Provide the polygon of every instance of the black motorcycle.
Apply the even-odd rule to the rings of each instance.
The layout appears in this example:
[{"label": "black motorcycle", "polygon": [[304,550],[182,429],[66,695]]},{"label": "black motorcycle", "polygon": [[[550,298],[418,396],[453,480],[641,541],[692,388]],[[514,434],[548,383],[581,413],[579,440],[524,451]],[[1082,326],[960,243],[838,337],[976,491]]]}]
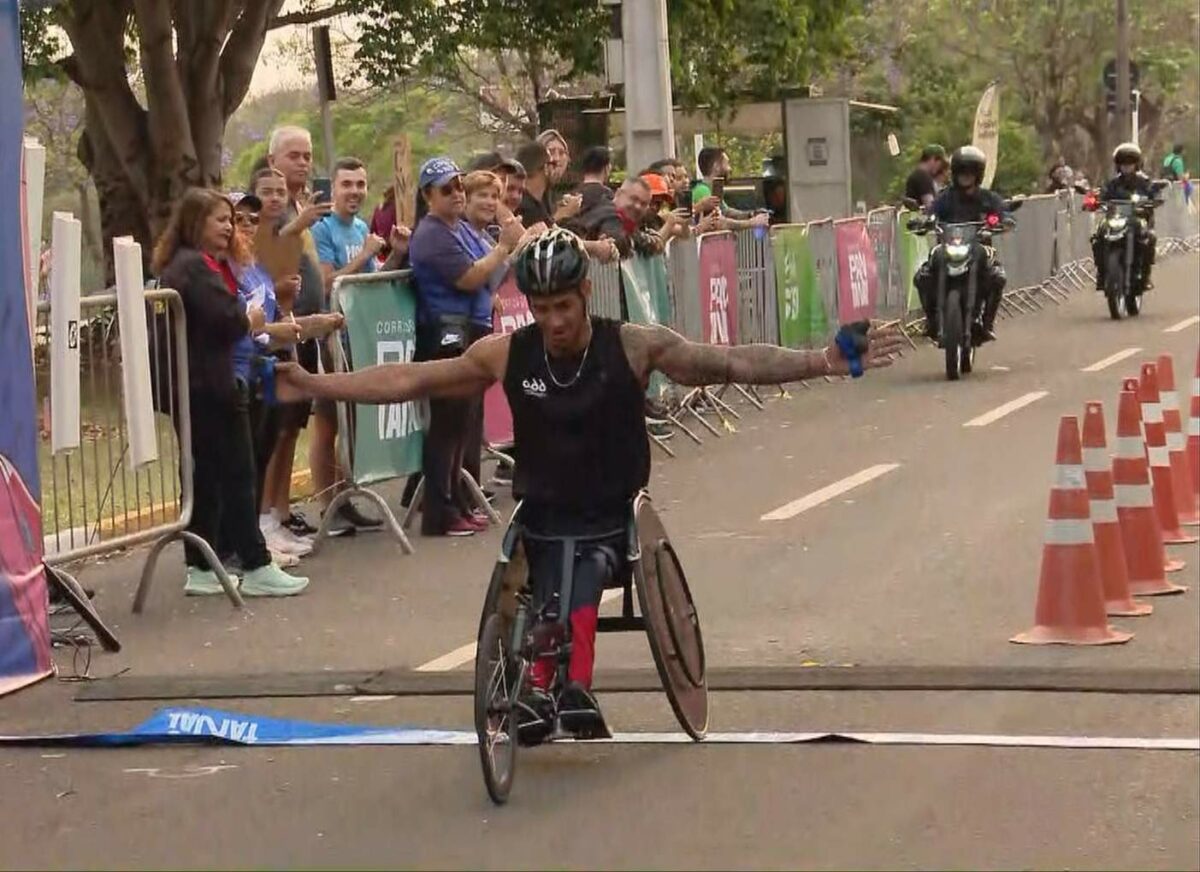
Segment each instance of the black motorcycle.
[{"label": "black motorcycle", "polygon": [[1093,193],[1084,198],[1084,211],[1104,211],[1096,232],[1103,241],[1101,259],[1096,265],[1104,270],[1104,290],[1111,319],[1115,320],[1138,315],[1141,308],[1141,296],[1144,290],[1144,267],[1138,257],[1138,238],[1143,234],[1151,219],[1153,211],[1164,202],[1156,195],[1170,183],[1159,180],[1152,183],[1152,195],[1148,197],[1135,194],[1129,199],[1112,199],[1101,203]]},{"label": "black motorcycle", "polygon": [[[937,243],[930,255],[931,261],[941,266],[937,270],[937,312],[939,320],[938,345],[944,350],[947,379],[953,381],[972,371],[977,347],[982,333],[982,301],[978,292],[978,275],[988,256],[987,249],[994,236],[1015,226],[1015,222],[990,213],[983,222],[941,223],[932,216],[921,216],[907,221],[907,229],[919,235],[935,232]],[[1005,201],[1005,210],[1010,213],[1021,207],[1022,200]]]}]

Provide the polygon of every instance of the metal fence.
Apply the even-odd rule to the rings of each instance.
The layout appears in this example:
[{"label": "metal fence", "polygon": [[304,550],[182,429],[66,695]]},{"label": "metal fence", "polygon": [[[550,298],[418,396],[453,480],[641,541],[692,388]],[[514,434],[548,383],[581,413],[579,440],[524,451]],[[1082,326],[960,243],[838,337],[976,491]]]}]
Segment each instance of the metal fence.
[{"label": "metal fence", "polygon": [[[39,449],[45,563],[63,568],[135,546],[153,543],[144,565],[133,611],[142,610],[160,553],[166,545],[180,538],[196,543],[225,584],[228,597],[239,607],[243,602],[208,544],[186,532],[193,506],[191,441],[186,330],[182,300],[173,289],[145,291],[145,298],[158,459],[142,468],[132,468],[124,412],[122,366],[115,293],[81,297],[77,336],[80,350],[80,447],[52,454],[49,444],[50,415],[43,413]],[[40,303],[34,349],[37,387],[43,410],[48,409],[51,359],[49,339],[50,302]]]}]

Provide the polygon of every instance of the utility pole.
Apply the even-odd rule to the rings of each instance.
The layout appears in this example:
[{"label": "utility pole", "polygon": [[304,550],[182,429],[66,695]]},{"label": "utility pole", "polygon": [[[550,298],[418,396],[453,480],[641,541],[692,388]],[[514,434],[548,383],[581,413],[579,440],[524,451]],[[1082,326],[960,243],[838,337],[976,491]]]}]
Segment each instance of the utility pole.
[{"label": "utility pole", "polygon": [[1132,133],[1131,106],[1130,39],[1127,0],[1116,0],[1117,49],[1116,54],[1116,105],[1115,120],[1118,142],[1136,140],[1136,135]]},{"label": "utility pole", "polygon": [[636,173],[650,163],[663,157],[673,157],[675,152],[672,93],[670,75],[666,4],[665,0],[622,0],[621,25],[623,40],[626,162],[630,173]]}]

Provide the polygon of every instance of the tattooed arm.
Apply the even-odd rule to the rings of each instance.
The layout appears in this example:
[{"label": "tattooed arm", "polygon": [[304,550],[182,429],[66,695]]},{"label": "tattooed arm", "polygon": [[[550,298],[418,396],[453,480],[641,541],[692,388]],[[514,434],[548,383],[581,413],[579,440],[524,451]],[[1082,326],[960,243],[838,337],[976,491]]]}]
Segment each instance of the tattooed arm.
[{"label": "tattooed arm", "polygon": [[[696,386],[733,383],[740,384],[782,384],[827,375],[844,375],[849,373],[849,365],[835,344],[821,350],[793,350],[766,344],[719,346],[691,342],[666,327],[623,324],[622,342],[634,371],[644,380],[653,371],[659,371],[678,384]],[[862,360],[864,368],[876,368],[890,365],[893,355],[900,351],[902,339],[894,328],[872,328],[868,335],[870,345]]]},{"label": "tattooed arm", "polygon": [[502,377],[507,363],[509,337],[496,335],[480,340],[459,357],[426,362],[380,364],[352,372],[318,375],[310,373],[295,363],[276,364],[276,393],[280,402],[293,402],[308,399],[343,400],[371,404],[387,404],[428,397],[468,397],[480,394]]}]

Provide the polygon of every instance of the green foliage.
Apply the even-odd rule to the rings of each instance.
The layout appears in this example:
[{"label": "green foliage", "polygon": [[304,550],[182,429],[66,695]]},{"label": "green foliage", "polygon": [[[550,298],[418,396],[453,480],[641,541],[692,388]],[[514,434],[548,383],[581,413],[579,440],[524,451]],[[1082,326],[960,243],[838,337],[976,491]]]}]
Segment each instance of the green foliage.
[{"label": "green foliage", "polygon": [[22,58],[22,75],[25,82],[35,82],[45,78],[61,75],[55,62],[64,54],[63,43],[58,32],[52,29],[52,8],[22,4],[19,11]]},{"label": "green foliage", "polygon": [[[447,154],[464,164],[473,154],[491,148],[491,141],[479,131],[471,114],[477,109],[459,96],[419,87],[391,93],[373,92],[367,99],[339,100],[333,104],[333,123],[338,156],[354,156],[366,163],[373,199],[392,183],[392,146],[396,136],[402,132],[409,136],[414,171],[428,157]],[[308,92],[293,92],[291,100],[280,100],[278,95],[247,103],[230,121],[230,126],[244,136],[245,145],[233,155],[225,176],[232,187],[248,183],[253,166],[266,154],[268,129],[283,124],[294,124],[312,131],[316,166],[325,167],[319,112]],[[263,113],[263,104],[273,104],[274,113]]]},{"label": "green foliage", "polygon": [[849,49],[846,24],[862,4],[857,0],[833,2],[826,0],[668,0],[668,9],[673,89],[677,104],[687,107],[709,106],[714,113],[724,111],[740,101],[776,99],[787,88],[805,85]]},{"label": "green foliage", "polygon": [[561,78],[568,79],[602,70],[603,56],[600,36],[607,31],[607,12],[594,0],[476,0],[470,3],[448,3],[441,0],[361,0],[356,4],[364,15],[356,58],[364,75],[374,84],[387,85],[405,77],[426,76],[453,78],[460,74],[460,64],[468,62],[473,52],[512,53],[521,57],[527,72],[536,78],[543,69],[565,58],[568,62]]}]

